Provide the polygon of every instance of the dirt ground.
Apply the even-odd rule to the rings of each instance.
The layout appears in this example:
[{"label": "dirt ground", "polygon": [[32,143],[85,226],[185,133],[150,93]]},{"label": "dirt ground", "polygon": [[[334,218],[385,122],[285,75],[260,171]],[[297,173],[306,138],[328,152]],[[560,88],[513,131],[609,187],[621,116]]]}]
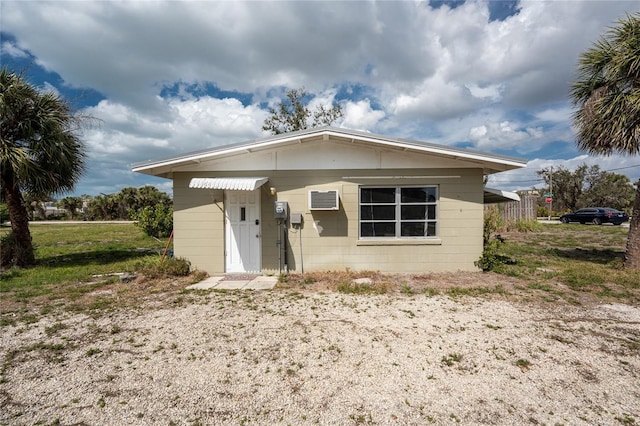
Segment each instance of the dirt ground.
[{"label": "dirt ground", "polygon": [[[42,424],[193,425],[216,424],[567,424],[631,424],[640,422],[640,307],[568,295],[557,296],[526,289],[516,280],[491,274],[471,273],[392,277],[373,274],[357,285],[347,277],[291,277],[271,291],[183,292],[184,281],[164,285],[165,291],[151,291],[149,283],[120,284],[147,288],[130,294],[138,298],[107,309],[79,312],[55,308],[32,322],[5,321],[1,329],[0,424]],[[99,290],[104,297],[117,291],[115,287]]]}]

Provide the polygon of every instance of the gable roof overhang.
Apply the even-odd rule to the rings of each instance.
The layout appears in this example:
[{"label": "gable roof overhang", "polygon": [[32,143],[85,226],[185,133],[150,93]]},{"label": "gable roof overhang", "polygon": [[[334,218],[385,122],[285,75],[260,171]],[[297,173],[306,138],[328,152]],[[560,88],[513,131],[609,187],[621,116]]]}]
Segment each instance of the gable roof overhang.
[{"label": "gable roof overhang", "polygon": [[171,178],[174,169],[207,161],[250,154],[262,151],[279,149],[290,145],[294,145],[317,141],[336,141],[351,144],[361,144],[369,147],[376,146],[380,148],[445,158],[458,161],[476,164],[483,169],[485,175],[525,167],[527,161],[520,158],[491,154],[470,150],[400,138],[390,137],[359,131],[350,130],[326,126],[262,138],[247,142],[226,145],[165,158],[132,164],[132,171],[160,177]]}]

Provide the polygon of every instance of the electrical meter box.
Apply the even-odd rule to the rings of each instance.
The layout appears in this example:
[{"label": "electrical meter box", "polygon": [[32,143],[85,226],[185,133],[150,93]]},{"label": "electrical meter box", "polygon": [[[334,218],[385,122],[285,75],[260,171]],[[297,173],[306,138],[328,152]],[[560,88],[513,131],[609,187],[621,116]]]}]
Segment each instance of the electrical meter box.
[{"label": "electrical meter box", "polygon": [[287,219],[288,203],[285,201],[276,201],[274,207],[274,217],[277,219]]}]

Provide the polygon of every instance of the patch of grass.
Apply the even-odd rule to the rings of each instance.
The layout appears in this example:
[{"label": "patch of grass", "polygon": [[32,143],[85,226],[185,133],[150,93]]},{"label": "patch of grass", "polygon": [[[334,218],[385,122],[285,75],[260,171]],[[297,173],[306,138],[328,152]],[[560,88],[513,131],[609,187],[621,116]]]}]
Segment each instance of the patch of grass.
[{"label": "patch of grass", "polygon": [[414,289],[410,286],[407,284],[405,283],[401,286],[400,291],[402,294],[411,295],[415,293]]},{"label": "patch of grass", "polygon": [[451,287],[446,290],[446,294],[452,297],[471,296],[477,296],[493,294],[508,294],[508,292],[503,286],[499,285],[493,286],[487,286],[465,287]]},{"label": "patch of grass", "polygon": [[414,312],[410,310],[406,310],[402,309],[399,311],[406,313],[409,318],[415,318],[416,316]]},{"label": "patch of grass", "polygon": [[[18,322],[37,322],[42,318],[34,313],[39,311],[42,316],[56,311],[85,312],[94,317],[104,311],[123,306],[139,305],[139,298],[151,294],[172,292],[194,281],[201,280],[206,274],[202,272],[182,277],[188,264],[184,260],[168,258],[159,266],[161,257],[158,253],[164,249],[166,242],[148,237],[135,225],[122,223],[98,224],[89,222],[80,224],[60,224],[50,225],[34,224],[30,227],[36,251],[37,266],[27,269],[14,268],[0,273],[1,324],[12,325]],[[149,274],[160,278],[148,277],[135,269],[147,265]],[[130,274],[124,280],[119,273]],[[0,234],[7,232],[7,228],[0,228]],[[163,277],[181,275],[170,280]]]},{"label": "patch of grass", "polygon": [[91,357],[98,354],[102,352],[100,349],[94,348],[89,348],[85,353],[85,354],[87,357]]},{"label": "patch of grass", "polygon": [[506,225],[507,230],[514,230],[521,233],[526,232],[539,232],[543,230],[544,225],[536,220],[517,220],[513,223],[510,223]]},{"label": "patch of grass", "polygon": [[[575,224],[565,225],[544,224],[530,232],[507,232],[502,234],[506,242],[501,246],[501,253],[517,261],[512,265],[501,265],[495,269],[497,273],[526,280],[528,289],[539,290],[555,294],[563,294],[564,300],[576,300],[586,296],[612,301],[618,301],[626,303],[640,303],[640,271],[623,268],[624,255],[629,228],[615,226],[583,226]],[[562,289],[559,284],[567,287]]]},{"label": "patch of grass", "polygon": [[383,294],[387,293],[387,286],[383,283],[373,283],[369,284],[365,283],[343,282],[337,285],[337,291],[341,293],[350,294]]},{"label": "patch of grass", "polygon": [[440,291],[437,289],[429,287],[423,289],[423,293],[428,296],[431,297],[436,296],[440,294]]},{"label": "patch of grass", "polygon": [[515,365],[519,367],[520,369],[524,371],[529,369],[529,368],[532,364],[529,360],[523,359],[518,359],[515,363]]},{"label": "patch of grass", "polygon": [[443,365],[451,366],[461,361],[463,357],[461,354],[456,353],[452,353],[450,354],[442,357],[441,361]]},{"label": "patch of grass", "polygon": [[[43,295],[52,295],[56,297],[60,289],[56,285],[92,281],[92,275],[120,272],[133,272],[137,263],[144,258],[159,256],[152,251],[161,249],[166,241],[158,241],[146,235],[132,224],[95,224],[90,222],[85,224],[65,224],[45,225],[34,223],[30,228],[35,250],[37,266],[27,269],[13,268],[0,274],[0,292],[14,294],[26,299]],[[0,235],[9,231],[5,228],[1,228]]]},{"label": "patch of grass", "polygon": [[620,416],[616,416],[615,419],[622,424],[629,425],[636,424],[635,418],[631,416],[628,414],[624,413],[624,414]]},{"label": "patch of grass", "polygon": [[543,284],[535,282],[531,282],[533,283],[528,283],[527,286],[529,289],[545,291],[546,292],[552,292],[554,291],[554,287],[552,285],[548,284]]},{"label": "patch of grass", "polygon": [[49,327],[45,327],[45,334],[47,334],[47,336],[51,336],[57,334],[58,331],[61,330],[68,328],[69,327],[65,324],[60,322],[58,322]]}]

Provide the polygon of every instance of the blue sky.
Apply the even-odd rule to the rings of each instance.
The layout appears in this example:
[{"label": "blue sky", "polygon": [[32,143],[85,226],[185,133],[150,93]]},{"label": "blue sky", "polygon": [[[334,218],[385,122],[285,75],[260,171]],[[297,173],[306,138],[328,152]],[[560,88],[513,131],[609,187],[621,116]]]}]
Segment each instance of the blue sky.
[{"label": "blue sky", "polygon": [[131,163],[263,137],[261,127],[270,107],[280,100],[287,89],[304,87],[310,94],[311,106],[340,102],[345,114],[336,126],[525,158],[529,161],[526,169],[491,176],[490,186],[511,190],[542,186],[536,171],[552,166],[572,169],[584,163],[625,174],[635,181],[640,177],[640,157],[595,157],[576,151],[567,92],[580,54],[621,17],[640,10],[636,1],[394,1],[263,2],[164,1],[5,1],[0,2],[1,62],[12,70],[22,71],[31,83],[45,90],[55,90],[67,98],[79,112],[96,117],[95,124],[81,134],[89,152],[89,170],[78,184],[74,195],[118,192],[123,187],[153,184],[170,193],[172,182],[130,172]]}]

